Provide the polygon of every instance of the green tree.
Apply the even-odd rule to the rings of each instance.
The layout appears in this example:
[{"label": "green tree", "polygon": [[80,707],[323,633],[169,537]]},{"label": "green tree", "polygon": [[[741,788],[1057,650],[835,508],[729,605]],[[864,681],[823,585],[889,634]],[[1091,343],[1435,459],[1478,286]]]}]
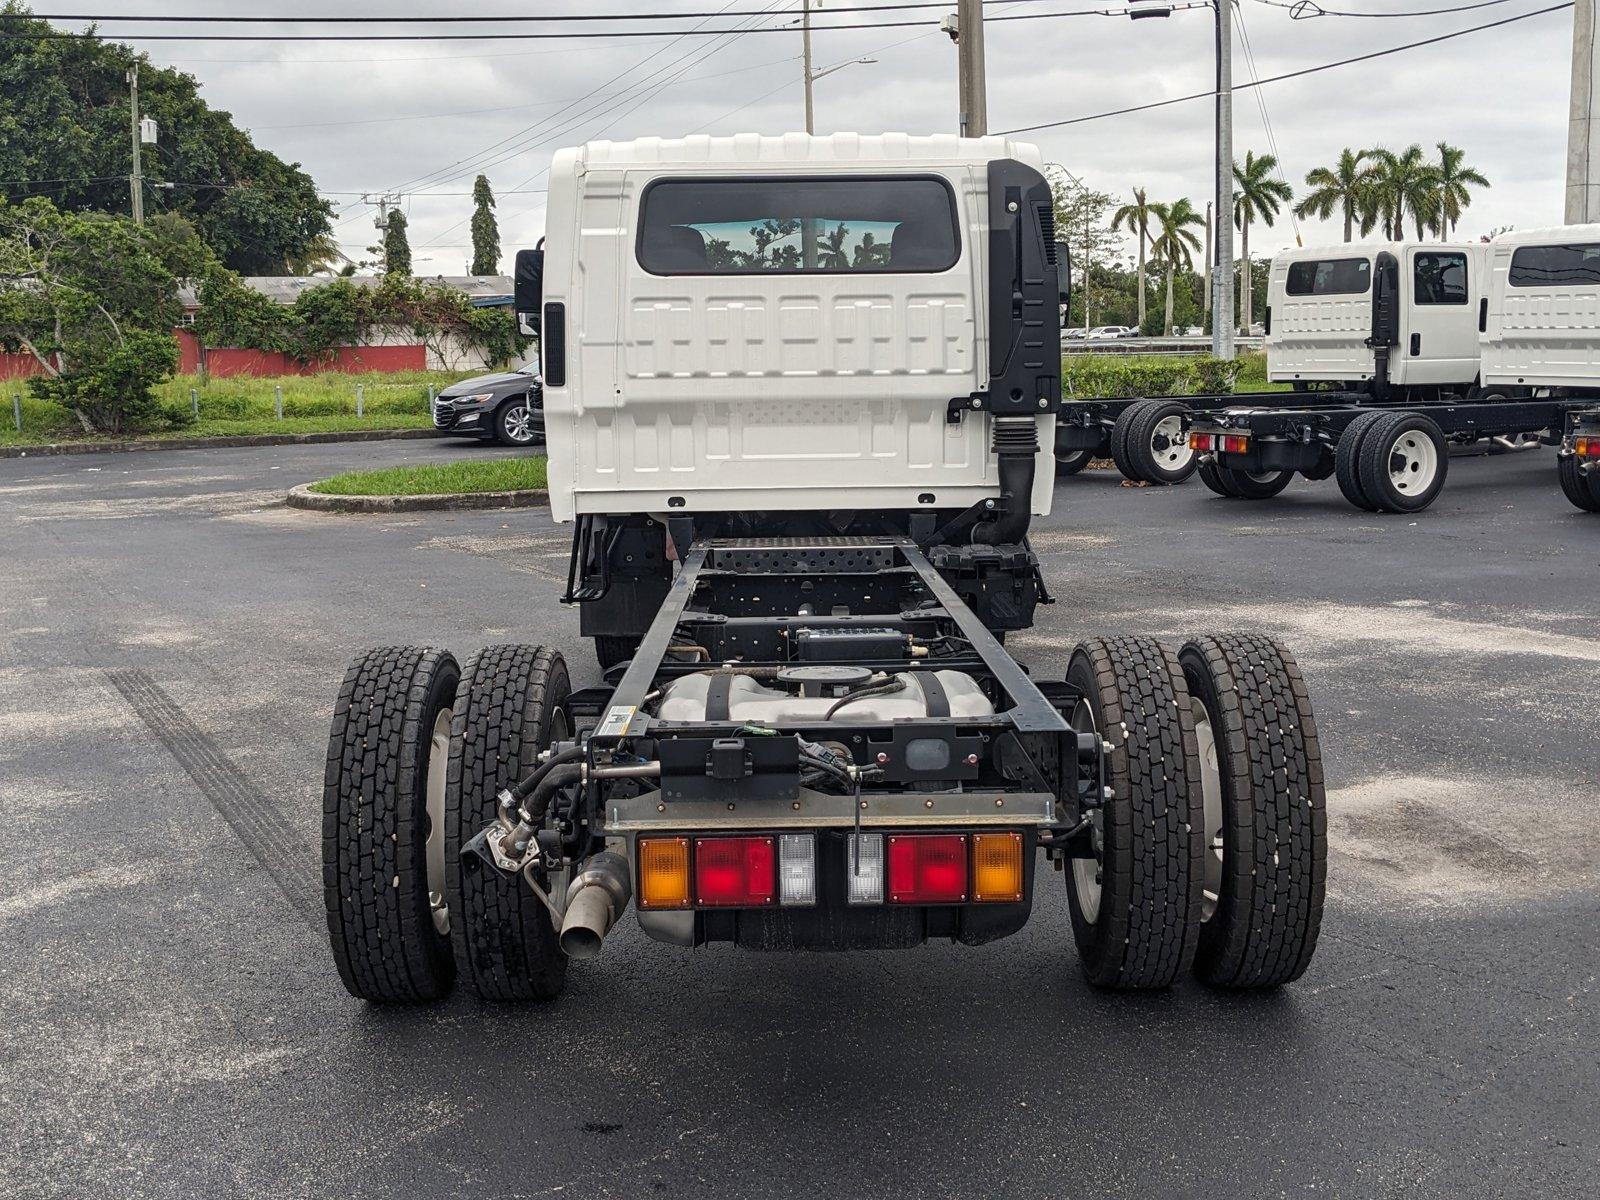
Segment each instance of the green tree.
[{"label": "green tree", "polygon": [[1466,165],[1463,150],[1442,141],[1436,144],[1441,158],[1433,167],[1437,195],[1434,205],[1433,229],[1446,241],[1454,232],[1463,212],[1471,203],[1470,186],[1485,188],[1492,186],[1479,171]]},{"label": "green tree", "polygon": [[412,271],[412,256],[407,234],[407,220],[402,210],[394,209],[389,212],[384,227],[382,242],[383,267],[385,275],[411,276]]},{"label": "green tree", "polygon": [[1137,277],[1138,317],[1141,328],[1146,318],[1146,246],[1152,239],[1151,228],[1157,215],[1155,207],[1148,202],[1145,188],[1134,188],[1133,192],[1134,202],[1120,206],[1112,216],[1112,230],[1119,230],[1126,227],[1135,238],[1137,245]]},{"label": "green tree", "polygon": [[1363,232],[1367,232],[1376,224],[1381,224],[1386,238],[1398,241],[1404,239],[1406,219],[1411,216],[1420,240],[1425,226],[1431,225],[1439,202],[1437,169],[1427,161],[1419,144],[1413,144],[1399,154],[1380,147],[1366,152],[1375,165],[1367,208],[1363,221]]},{"label": "green tree", "polygon": [[1059,165],[1051,164],[1046,171],[1052,191],[1056,239],[1069,244],[1080,283],[1073,288],[1068,323],[1086,328],[1095,324],[1095,301],[1119,276],[1112,274],[1113,259],[1123,247],[1122,237],[1108,222],[1107,215],[1116,199],[1112,194],[1094,189],[1069,174]]},{"label": "green tree", "polygon": [[818,241],[817,252],[818,265],[824,269],[845,269],[851,265],[851,259],[845,250],[849,233],[847,226],[841,222],[836,228],[823,235]]},{"label": "green tree", "polygon": [[37,35],[53,32],[48,23],[30,18],[26,4],[7,0],[0,9],[7,18],[0,53],[0,180],[0,195],[14,201],[41,194],[62,211],[128,215],[130,168],[128,70],[138,65],[141,111],[159,124],[160,144],[144,156],[147,212],[175,211],[187,219],[218,258],[244,274],[280,274],[330,227],[331,209],[305,171],[256,146],[227,113],[212,109],[202,100],[194,77],[154,65],[129,46],[87,35],[48,40]]},{"label": "green tree", "polygon": [[1344,148],[1335,166],[1314,168],[1305,176],[1305,183],[1310,190],[1293,211],[1302,218],[1327,219],[1336,211],[1343,216],[1344,242],[1352,242],[1354,228],[1359,216],[1368,204],[1368,193],[1373,177],[1372,166],[1363,166],[1370,152]]},{"label": "green tree", "polygon": [[1290,185],[1276,175],[1278,164],[1277,156],[1266,154],[1258,157],[1251,151],[1247,151],[1244,162],[1234,166],[1236,192],[1234,203],[1234,222],[1241,231],[1240,316],[1242,327],[1248,332],[1253,316],[1253,290],[1250,285],[1249,230],[1253,222],[1260,221],[1269,227],[1273,224],[1282,205],[1288,203],[1292,197]]},{"label": "green tree", "polygon": [[1170,334],[1174,323],[1174,276],[1179,271],[1193,271],[1193,255],[1201,251],[1200,237],[1191,230],[1205,225],[1204,218],[1194,209],[1188,198],[1182,198],[1168,205],[1153,205],[1152,210],[1158,219],[1160,232],[1152,247],[1153,255],[1163,264],[1165,273],[1165,319],[1162,334]]},{"label": "green tree", "polygon": [[495,275],[499,273],[501,245],[497,221],[494,213],[495,201],[488,177],[481,173],[476,178],[473,189],[474,210],[471,220],[471,232],[473,251],[470,273],[476,275]]},{"label": "green tree", "polygon": [[151,235],[130,220],[91,213],[63,213],[37,196],[17,205],[0,205],[0,347],[31,355],[42,372],[28,384],[37,395],[58,401],[73,411],[86,432],[120,433],[155,423],[160,413],[151,389],[177,366],[177,345],[170,332],[179,315],[175,278],[163,265]]}]

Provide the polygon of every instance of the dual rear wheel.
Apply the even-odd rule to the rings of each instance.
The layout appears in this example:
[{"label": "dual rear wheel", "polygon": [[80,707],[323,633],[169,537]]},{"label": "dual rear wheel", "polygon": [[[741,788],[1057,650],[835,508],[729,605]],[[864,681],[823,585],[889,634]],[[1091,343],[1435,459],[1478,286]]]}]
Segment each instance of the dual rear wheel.
[{"label": "dual rear wheel", "polygon": [[336,705],[325,777],[323,825],[324,898],[331,944],[341,978],[352,995],[374,1002],[412,1003],[442,998],[460,976],[485,1000],[549,999],[560,992],[566,971],[550,913],[529,887],[461,855],[461,846],[494,818],[494,793],[530,773],[541,749],[568,736],[564,706],[571,686],[561,654],[533,646],[486,647],[460,668],[446,651],[406,647],[372,650],[351,663]]},{"label": "dual rear wheel", "polygon": [[1250,634],[1197,638],[1176,652],[1154,639],[1127,637],[1096,640],[1077,647],[1069,666],[1068,683],[1077,696],[1070,719],[1079,732],[1095,731],[1106,744],[1106,797],[1087,811],[1090,855],[1071,859],[1068,888],[1073,930],[1085,976],[1096,986],[1121,989],[1163,989],[1191,969],[1205,983],[1228,988],[1272,988],[1299,977],[1316,949],[1325,887],[1326,819],[1320,748],[1304,682],[1290,653],[1274,640]]}]

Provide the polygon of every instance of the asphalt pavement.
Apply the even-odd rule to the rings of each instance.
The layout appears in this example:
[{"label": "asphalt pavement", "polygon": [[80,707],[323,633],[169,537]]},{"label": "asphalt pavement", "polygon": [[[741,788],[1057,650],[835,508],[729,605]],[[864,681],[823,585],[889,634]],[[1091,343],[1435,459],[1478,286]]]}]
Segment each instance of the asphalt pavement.
[{"label": "asphalt pavement", "polygon": [[1061,481],[1035,536],[1057,603],[1010,646],[1040,677],[1060,677],[1075,641],[1094,633],[1266,629],[1298,652],[1321,724],[1330,790],[1329,898],[1319,952],[1302,981],[1267,996],[1227,996],[1187,983],[1161,995],[1102,995],[1080,980],[1060,876],[1042,873],[1033,922],[1019,935],[988,946],[845,955],[762,955],[721,945],[691,952],[649,942],[629,920],[549,1007],[488,1006],[462,995],[424,1009],[375,1009],[345,995],[325,944],[316,858],[326,727],[346,660],[366,645],[433,642],[465,655],[488,641],[549,642],[567,652],[578,685],[599,678],[573,613],[559,605],[569,535],[540,511],[341,516],[285,508],[288,486],[355,467],[502,454],[470,444],[401,442],[0,461],[0,1112],[0,1196],[189,1197],[835,1196],[1594,1197],[1600,1172],[1600,753],[1600,524],[1562,499],[1549,452],[1457,460],[1440,503],[1414,518],[1354,512],[1330,484],[1299,483],[1273,502],[1224,502],[1198,486],[1135,489],[1100,471]]}]

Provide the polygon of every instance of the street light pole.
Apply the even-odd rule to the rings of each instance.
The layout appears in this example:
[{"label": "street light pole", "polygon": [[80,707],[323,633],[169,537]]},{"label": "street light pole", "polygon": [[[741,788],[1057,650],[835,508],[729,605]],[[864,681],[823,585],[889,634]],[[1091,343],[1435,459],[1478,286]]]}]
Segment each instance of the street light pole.
[{"label": "street light pole", "polygon": [[981,137],[987,135],[986,94],[986,78],[982,0],[958,0],[958,50],[960,118],[960,134],[966,137]]},{"label": "street light pole", "polygon": [[1213,295],[1212,353],[1215,358],[1230,360],[1235,357],[1235,316],[1233,286],[1234,264],[1233,231],[1234,194],[1233,187],[1231,28],[1232,0],[1212,0],[1216,16],[1216,129],[1215,140],[1216,174],[1215,227],[1216,260],[1212,280]]}]

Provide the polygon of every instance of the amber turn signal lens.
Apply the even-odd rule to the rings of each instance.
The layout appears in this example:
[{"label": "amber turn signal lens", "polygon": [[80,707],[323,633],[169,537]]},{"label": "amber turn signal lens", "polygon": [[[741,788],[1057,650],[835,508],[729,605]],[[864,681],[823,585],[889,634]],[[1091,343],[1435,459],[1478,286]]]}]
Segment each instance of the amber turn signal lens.
[{"label": "amber turn signal lens", "polygon": [[688,838],[641,838],[638,842],[638,901],[640,909],[680,909],[690,907],[690,846]]},{"label": "amber turn signal lens", "polygon": [[1022,900],[1024,883],[1023,860],[1023,840],[1021,834],[1013,833],[973,833],[972,838],[972,885],[973,899],[978,902],[1016,902]]}]

